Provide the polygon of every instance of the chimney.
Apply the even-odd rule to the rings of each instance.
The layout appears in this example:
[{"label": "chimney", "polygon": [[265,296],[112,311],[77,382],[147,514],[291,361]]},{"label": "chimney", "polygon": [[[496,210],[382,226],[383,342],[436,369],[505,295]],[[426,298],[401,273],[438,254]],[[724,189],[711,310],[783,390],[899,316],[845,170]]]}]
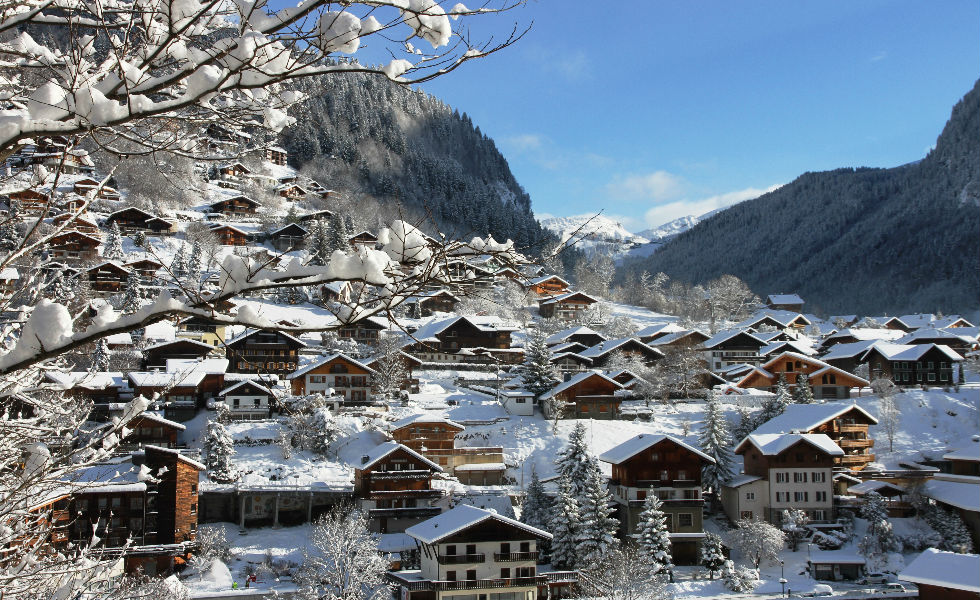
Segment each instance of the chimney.
[{"label": "chimney", "polygon": [[365,464],[367,463],[369,459],[369,455],[362,455],[361,460],[361,464]]}]

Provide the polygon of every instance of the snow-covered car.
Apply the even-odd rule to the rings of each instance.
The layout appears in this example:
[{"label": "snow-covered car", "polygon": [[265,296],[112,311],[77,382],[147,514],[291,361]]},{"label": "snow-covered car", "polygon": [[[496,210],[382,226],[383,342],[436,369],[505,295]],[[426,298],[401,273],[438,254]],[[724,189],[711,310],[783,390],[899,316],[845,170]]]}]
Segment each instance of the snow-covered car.
[{"label": "snow-covered car", "polygon": [[880,589],[880,592],[885,594],[892,593],[903,593],[907,592],[912,591],[904,585],[900,583],[894,582],[886,583],[884,587]]},{"label": "snow-covered car", "polygon": [[817,584],[810,591],[799,594],[797,597],[804,597],[808,598],[815,597],[827,597],[833,595],[833,590],[830,585],[822,584]]},{"label": "snow-covered car", "polygon": [[864,578],[859,581],[860,584],[864,585],[881,584],[888,583],[889,577],[882,573],[867,573]]}]

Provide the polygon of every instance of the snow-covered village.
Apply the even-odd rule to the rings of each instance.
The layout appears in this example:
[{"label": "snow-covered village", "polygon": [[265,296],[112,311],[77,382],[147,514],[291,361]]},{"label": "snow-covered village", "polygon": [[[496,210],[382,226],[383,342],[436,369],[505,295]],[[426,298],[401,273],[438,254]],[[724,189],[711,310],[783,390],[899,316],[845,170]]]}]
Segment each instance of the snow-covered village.
[{"label": "snow-covered village", "polygon": [[[557,133],[511,138],[472,91],[466,72],[515,59],[513,86],[527,78],[520,57],[587,24],[548,21],[562,9],[508,1],[473,6],[424,0],[264,2],[0,0],[0,600],[178,600],[232,598],[327,600],[638,600],[806,597],[980,599],[980,278],[975,247],[980,214],[980,70],[975,53],[939,99],[914,160],[805,153],[801,162],[838,170],[815,173],[787,160],[790,176],[768,173],[736,193],[697,187],[690,172],[614,175],[581,210],[572,187],[588,187],[588,169],[554,146]],[[958,22],[968,49],[980,40],[974,3],[951,4],[907,24]],[[597,137],[588,160],[610,171]],[[712,23],[686,24],[692,35],[712,37]],[[800,7],[786,7],[771,18],[798,22]],[[632,209],[630,194],[641,188],[652,195]],[[553,94],[569,74],[556,67]],[[554,119],[569,118],[554,98]]]}]

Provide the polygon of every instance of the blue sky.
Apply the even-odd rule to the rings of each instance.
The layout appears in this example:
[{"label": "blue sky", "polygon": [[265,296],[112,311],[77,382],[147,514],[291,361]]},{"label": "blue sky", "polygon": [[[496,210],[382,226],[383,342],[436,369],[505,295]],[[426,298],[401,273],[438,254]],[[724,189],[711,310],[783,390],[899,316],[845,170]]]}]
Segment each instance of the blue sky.
[{"label": "blue sky", "polygon": [[509,30],[514,21],[534,27],[518,44],[421,87],[465,113],[501,148],[518,180],[530,194],[535,212],[563,216],[603,211],[634,231],[689,214],[699,214],[789,182],[802,173],[851,166],[892,167],[922,158],[934,143],[956,101],[980,78],[980,4],[977,0],[804,2],[798,1],[695,2],[530,0],[527,6],[501,17],[472,22],[473,37]]}]

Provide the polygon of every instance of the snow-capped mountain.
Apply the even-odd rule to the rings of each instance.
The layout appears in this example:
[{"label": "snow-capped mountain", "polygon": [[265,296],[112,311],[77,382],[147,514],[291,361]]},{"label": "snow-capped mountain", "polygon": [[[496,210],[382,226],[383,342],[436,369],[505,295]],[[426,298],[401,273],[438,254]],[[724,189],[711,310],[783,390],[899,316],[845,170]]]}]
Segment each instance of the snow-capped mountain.
[{"label": "snow-capped mountain", "polygon": [[723,207],[698,216],[694,215],[690,215],[673,220],[657,227],[641,231],[637,235],[647,238],[654,242],[664,242],[671,238],[692,228],[702,221],[728,207]]},{"label": "snow-capped mountain", "polygon": [[588,214],[568,217],[550,217],[541,219],[540,222],[543,227],[554,232],[564,239],[572,235],[581,228],[578,234],[589,240],[608,242],[628,242],[644,243],[648,241],[641,236],[629,232],[618,222],[602,215]]}]

